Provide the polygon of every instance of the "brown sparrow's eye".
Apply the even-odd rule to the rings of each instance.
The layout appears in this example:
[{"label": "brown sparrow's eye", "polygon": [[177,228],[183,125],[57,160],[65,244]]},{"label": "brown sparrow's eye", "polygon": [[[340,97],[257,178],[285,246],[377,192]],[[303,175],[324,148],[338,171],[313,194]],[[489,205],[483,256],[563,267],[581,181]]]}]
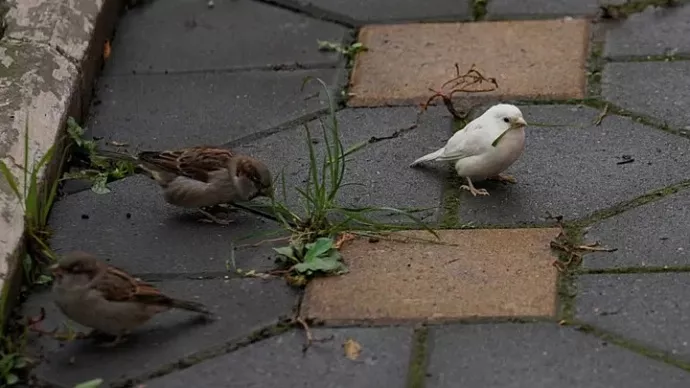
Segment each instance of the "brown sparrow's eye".
[{"label": "brown sparrow's eye", "polygon": [[505,123],[509,123],[510,119],[509,121],[509,118],[505,117],[507,118],[504,118],[503,120]]}]

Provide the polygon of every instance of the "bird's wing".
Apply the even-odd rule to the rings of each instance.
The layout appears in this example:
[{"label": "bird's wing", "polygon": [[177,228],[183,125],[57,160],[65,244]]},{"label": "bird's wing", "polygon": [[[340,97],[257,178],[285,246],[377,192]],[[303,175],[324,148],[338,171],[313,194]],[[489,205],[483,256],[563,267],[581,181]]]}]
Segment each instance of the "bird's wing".
[{"label": "bird's wing", "polygon": [[133,301],[155,304],[166,298],[160,291],[150,284],[141,281],[134,278],[125,272],[113,266],[109,266],[106,271],[102,279],[94,284],[94,288],[101,292],[104,298],[110,301],[120,301],[118,302]]},{"label": "bird's wing", "polygon": [[483,153],[491,146],[491,139],[488,132],[490,132],[484,122],[480,120],[474,120],[461,130],[457,132],[448,140],[443,153],[437,160],[443,160],[448,161],[457,160]]},{"label": "bird's wing", "polygon": [[153,151],[141,152],[138,156],[139,160],[163,171],[204,182],[208,182],[210,173],[227,168],[228,164],[234,153],[227,149],[209,146],[197,146],[182,149],[167,151]]}]

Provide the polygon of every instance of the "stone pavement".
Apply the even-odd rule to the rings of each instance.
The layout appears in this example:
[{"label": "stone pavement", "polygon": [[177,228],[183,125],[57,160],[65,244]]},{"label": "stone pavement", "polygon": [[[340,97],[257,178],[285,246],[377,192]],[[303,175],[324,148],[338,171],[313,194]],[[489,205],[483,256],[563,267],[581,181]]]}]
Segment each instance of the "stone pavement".
[{"label": "stone pavement", "polygon": [[[221,319],[206,324],[185,313],[171,312],[150,323],[119,348],[102,349],[85,340],[62,345],[45,338],[31,337],[30,349],[43,360],[33,371],[38,384],[65,388],[99,376],[110,386],[183,387],[488,387],[688,387],[690,383],[690,297],[690,240],[686,229],[690,218],[690,118],[687,107],[690,77],[690,5],[663,10],[648,9],[623,20],[602,22],[595,0],[464,1],[330,0],[215,1],[213,9],[201,0],[157,0],[132,9],[120,21],[87,124],[92,135],[142,148],[170,148],[202,143],[225,144],[263,159],[276,171],[284,167],[289,185],[302,185],[308,160],[300,129],[325,113],[324,101],[313,89],[298,93],[304,76],[318,76],[338,91],[348,82],[348,61],[334,54],[318,51],[317,40],[352,42],[355,37],[369,48],[354,61],[347,89],[351,97],[338,113],[346,147],[368,138],[391,136],[355,154],[345,179],[364,184],[342,192],[344,204],[438,208],[424,216],[426,222],[441,227],[444,245],[409,239],[420,232],[401,232],[399,241],[357,239],[342,249],[350,274],[312,281],[304,292],[288,287],[284,281],[241,278],[226,267],[234,248],[237,267],[258,270],[272,268],[270,245],[237,247],[234,239],[278,228],[274,223],[241,212],[229,227],[197,223],[197,214],[167,206],[150,180],[136,175],[110,184],[110,194],[100,195],[71,184],[50,215],[56,252],[86,248],[174,295],[198,299],[216,311]],[[526,154],[509,171],[519,180],[516,185],[485,184],[492,196],[474,198],[459,189],[458,179],[445,168],[409,169],[412,159],[443,144],[455,127],[447,110],[435,106],[419,117],[417,104],[451,75],[456,61],[462,70],[474,64],[499,81],[499,89],[478,101],[473,116],[497,100],[517,102],[529,123]],[[558,253],[548,247],[559,231],[547,215],[562,215],[572,242],[599,241],[616,252],[588,254],[574,272],[559,273],[552,264]],[[41,306],[47,309],[47,330],[63,321],[46,291],[38,291],[24,303],[24,313],[35,314]],[[287,323],[296,313],[323,325],[312,330],[319,340],[303,354],[304,331]],[[357,341],[362,352],[352,361],[342,349],[347,340]]]}]

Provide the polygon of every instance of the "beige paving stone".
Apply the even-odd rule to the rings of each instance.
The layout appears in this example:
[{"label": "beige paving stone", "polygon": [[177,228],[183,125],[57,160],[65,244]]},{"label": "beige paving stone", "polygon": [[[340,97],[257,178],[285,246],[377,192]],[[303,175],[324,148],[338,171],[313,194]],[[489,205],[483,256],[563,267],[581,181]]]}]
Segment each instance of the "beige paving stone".
[{"label": "beige paving stone", "polygon": [[559,19],[557,20],[477,22],[473,23],[433,23],[365,26],[360,30],[359,39],[368,49],[357,56],[351,79],[349,106],[371,106],[394,105],[424,102],[431,94],[428,88],[437,88],[455,75],[454,63],[458,63],[462,73],[475,63],[485,76],[497,78],[499,90],[480,94],[484,97],[568,99],[584,97],[586,82],[585,66],[588,49],[589,25],[586,19]]},{"label": "beige paving stone", "polygon": [[333,324],[371,323],[385,324],[414,321],[441,321],[483,318],[532,317],[550,317],[555,316],[557,271],[551,264],[555,258],[550,249],[550,241],[558,235],[559,230],[554,228],[530,229],[439,230],[443,244],[425,242],[418,239],[430,240],[430,235],[422,231],[407,231],[396,234],[397,241],[382,239],[374,243],[362,238],[348,243],[341,249],[350,272],[342,276],[322,278],[312,281],[307,288],[302,309],[302,316]]}]

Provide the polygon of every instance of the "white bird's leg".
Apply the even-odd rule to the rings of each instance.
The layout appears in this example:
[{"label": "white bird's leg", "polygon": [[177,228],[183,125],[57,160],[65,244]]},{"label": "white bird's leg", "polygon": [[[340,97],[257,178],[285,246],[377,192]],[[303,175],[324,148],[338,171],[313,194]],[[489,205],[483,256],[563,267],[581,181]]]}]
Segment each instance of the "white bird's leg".
[{"label": "white bird's leg", "polygon": [[462,185],[461,188],[462,189],[470,191],[470,192],[473,196],[482,195],[489,195],[488,191],[485,189],[476,189],[473,184],[470,178],[466,176],[466,179],[468,183],[468,185]]},{"label": "white bird's leg", "polygon": [[212,222],[222,225],[228,225],[234,222],[232,221],[234,220],[226,219],[221,219],[213,215],[207,211],[203,209],[200,208],[199,211],[200,212],[207,217],[209,218],[207,219],[202,219],[198,220],[201,222],[214,223]]},{"label": "white bird's leg", "polygon": [[487,178],[487,180],[499,181],[500,182],[506,183],[510,183],[514,184],[517,183],[517,179],[512,176],[507,174],[499,173],[498,175],[491,177]]}]

